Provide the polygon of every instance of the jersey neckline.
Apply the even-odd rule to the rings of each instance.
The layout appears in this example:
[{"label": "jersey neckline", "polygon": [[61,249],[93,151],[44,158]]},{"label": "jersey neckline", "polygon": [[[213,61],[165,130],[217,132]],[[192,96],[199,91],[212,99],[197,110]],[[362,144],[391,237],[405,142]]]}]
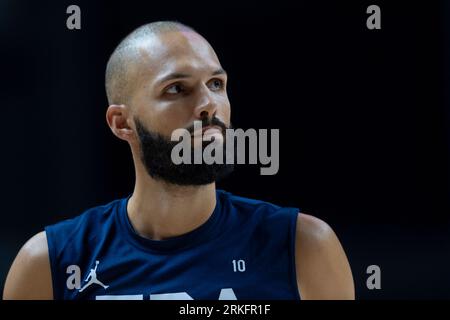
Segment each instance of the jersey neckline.
[{"label": "jersey neckline", "polygon": [[181,235],[162,240],[155,240],[143,237],[137,233],[130,222],[127,210],[127,204],[132,194],[120,201],[117,213],[117,221],[122,234],[132,244],[145,251],[160,252],[170,251],[170,252],[187,249],[188,248],[206,242],[211,239],[213,239],[218,232],[218,223],[222,215],[223,197],[226,192],[220,190],[216,190],[216,205],[210,217],[202,224],[193,230]]}]

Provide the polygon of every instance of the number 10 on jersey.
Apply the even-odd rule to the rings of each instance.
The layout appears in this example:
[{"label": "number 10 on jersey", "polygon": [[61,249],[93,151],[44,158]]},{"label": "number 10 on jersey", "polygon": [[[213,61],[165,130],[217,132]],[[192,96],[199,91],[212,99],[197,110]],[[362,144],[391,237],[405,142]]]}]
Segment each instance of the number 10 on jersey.
[{"label": "number 10 on jersey", "polygon": [[232,260],[233,267],[233,271],[236,272],[244,272],[246,270],[245,261],[241,259],[239,260]]}]

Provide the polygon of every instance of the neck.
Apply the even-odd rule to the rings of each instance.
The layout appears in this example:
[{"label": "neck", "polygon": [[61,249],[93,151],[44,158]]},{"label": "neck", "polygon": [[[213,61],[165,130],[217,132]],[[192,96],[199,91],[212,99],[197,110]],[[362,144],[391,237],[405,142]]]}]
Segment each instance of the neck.
[{"label": "neck", "polygon": [[142,172],[136,172],[136,182],[133,194],[129,200],[127,206],[128,216],[135,231],[142,236],[154,240],[161,240],[181,235],[190,232],[206,222],[211,215],[216,205],[216,194],[215,183],[201,186],[178,186],[170,184],[152,178],[147,174]]}]

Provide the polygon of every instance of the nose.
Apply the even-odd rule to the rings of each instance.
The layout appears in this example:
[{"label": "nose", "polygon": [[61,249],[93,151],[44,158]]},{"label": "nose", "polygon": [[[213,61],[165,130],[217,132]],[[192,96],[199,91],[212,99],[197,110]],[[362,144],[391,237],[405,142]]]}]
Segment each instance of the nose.
[{"label": "nose", "polygon": [[217,105],[212,94],[209,89],[205,86],[200,90],[199,95],[198,101],[197,103],[194,111],[195,115],[195,118],[200,120],[212,118],[216,113],[217,109]]}]

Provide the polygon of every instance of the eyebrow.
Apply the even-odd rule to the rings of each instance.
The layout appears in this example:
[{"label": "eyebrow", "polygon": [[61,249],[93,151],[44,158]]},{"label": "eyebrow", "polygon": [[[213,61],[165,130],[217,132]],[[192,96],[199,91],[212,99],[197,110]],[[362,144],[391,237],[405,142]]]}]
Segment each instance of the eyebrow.
[{"label": "eyebrow", "polygon": [[[165,76],[159,80],[158,81],[157,83],[160,84],[170,80],[186,78],[190,77],[190,75],[185,73],[181,73],[175,72],[176,73],[167,74],[169,75]],[[212,76],[224,74],[225,75],[227,75],[227,72],[222,68],[220,68],[218,69],[212,73]]]}]

